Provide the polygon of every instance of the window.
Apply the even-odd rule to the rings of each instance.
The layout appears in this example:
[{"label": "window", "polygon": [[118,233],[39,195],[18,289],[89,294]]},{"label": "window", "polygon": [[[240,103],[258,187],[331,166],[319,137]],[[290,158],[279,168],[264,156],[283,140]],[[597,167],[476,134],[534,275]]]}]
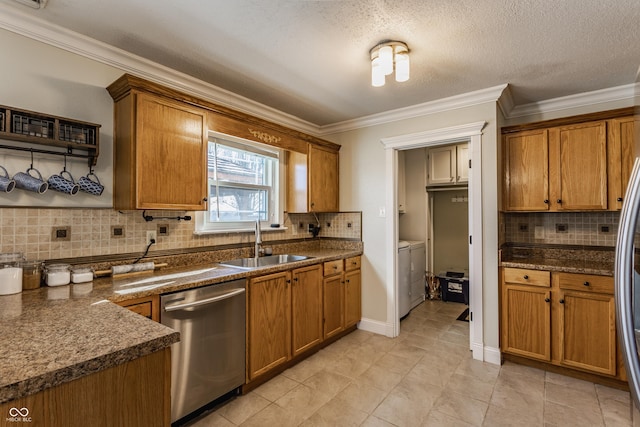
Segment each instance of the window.
[{"label": "window", "polygon": [[279,223],[280,203],[281,198],[279,192],[280,172],[279,161],[280,153],[277,148],[224,135],[209,138],[208,147],[208,212],[198,213],[196,232],[220,231],[253,230],[256,219],[266,223]]}]

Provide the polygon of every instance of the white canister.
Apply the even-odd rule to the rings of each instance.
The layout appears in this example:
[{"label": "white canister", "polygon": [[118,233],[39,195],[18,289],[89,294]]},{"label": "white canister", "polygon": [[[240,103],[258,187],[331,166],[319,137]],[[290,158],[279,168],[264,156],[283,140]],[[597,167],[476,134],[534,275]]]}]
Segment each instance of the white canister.
[{"label": "white canister", "polygon": [[0,295],[8,295],[22,292],[22,278],[23,270],[19,263],[24,259],[21,253],[7,253],[5,254],[0,254]]},{"label": "white canister", "polygon": [[91,282],[93,279],[93,269],[89,267],[73,267],[71,273],[71,282],[75,284],[82,283]]},{"label": "white canister", "polygon": [[46,273],[45,280],[48,286],[57,286],[66,285],[70,283],[71,278],[70,265],[68,264],[52,264],[46,266]]}]

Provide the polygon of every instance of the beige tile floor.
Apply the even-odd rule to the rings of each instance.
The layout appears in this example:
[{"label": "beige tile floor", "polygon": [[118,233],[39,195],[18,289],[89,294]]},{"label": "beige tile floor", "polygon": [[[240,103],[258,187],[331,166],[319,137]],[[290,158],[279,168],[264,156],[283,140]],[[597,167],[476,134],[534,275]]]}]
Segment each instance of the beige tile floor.
[{"label": "beige tile floor", "polygon": [[194,423],[196,427],[230,426],[288,427],[294,426],[528,426],[631,426],[630,393],[511,363],[498,366],[473,360],[468,349],[468,323],[455,320],[465,307],[461,304],[426,301],[401,322],[401,334],[394,339],[358,330],[334,343],[251,392],[232,401]]}]

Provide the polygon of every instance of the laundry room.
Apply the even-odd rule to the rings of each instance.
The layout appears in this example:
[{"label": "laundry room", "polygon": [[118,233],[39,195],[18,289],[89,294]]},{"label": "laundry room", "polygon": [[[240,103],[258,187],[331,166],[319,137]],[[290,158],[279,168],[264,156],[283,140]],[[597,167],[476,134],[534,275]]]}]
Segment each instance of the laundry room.
[{"label": "laundry room", "polygon": [[468,316],[469,294],[469,248],[468,179],[469,159],[467,142],[407,150],[398,152],[398,189],[399,221],[398,267],[399,271],[398,294],[399,318],[404,318],[424,300],[438,301],[459,305],[461,318]]}]

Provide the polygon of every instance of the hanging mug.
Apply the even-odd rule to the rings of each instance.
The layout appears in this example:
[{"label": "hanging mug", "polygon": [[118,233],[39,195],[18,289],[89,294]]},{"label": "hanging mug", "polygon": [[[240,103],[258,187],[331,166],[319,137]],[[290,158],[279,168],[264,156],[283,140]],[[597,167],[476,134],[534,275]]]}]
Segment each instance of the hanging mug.
[{"label": "hanging mug", "polygon": [[[29,167],[26,172],[20,172],[14,175],[15,185],[18,188],[42,194],[46,192],[48,188],[48,183],[43,180],[42,176],[38,170],[32,167]],[[35,171],[38,177],[31,175],[31,171]]]},{"label": "hanging mug", "polygon": [[[100,182],[97,176],[92,172],[91,172],[85,176],[81,177],[78,181],[79,186],[81,191],[97,196],[100,196],[104,190],[104,186]],[[95,180],[91,179],[93,176]]]},{"label": "hanging mug", "polygon": [[[79,190],[79,186],[74,180],[71,174],[65,169],[57,175],[52,175],[48,180],[49,188],[64,193],[71,195],[75,195]],[[65,173],[67,176],[65,179]]]},{"label": "hanging mug", "polygon": [[4,170],[4,176],[0,176],[0,192],[8,193],[12,191],[14,189],[15,185],[16,184],[14,180],[10,178],[8,173],[6,169],[4,167],[0,166],[0,170],[1,168],[3,172]]}]

